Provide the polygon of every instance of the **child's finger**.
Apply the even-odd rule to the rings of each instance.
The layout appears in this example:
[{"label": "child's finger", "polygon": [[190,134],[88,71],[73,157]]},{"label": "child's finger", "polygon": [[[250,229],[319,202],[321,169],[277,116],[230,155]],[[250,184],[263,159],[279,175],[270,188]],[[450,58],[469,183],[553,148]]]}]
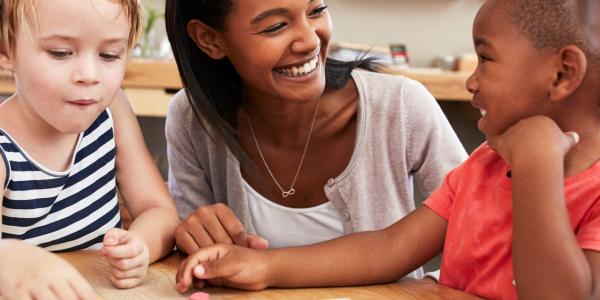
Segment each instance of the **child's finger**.
[{"label": "child's finger", "polygon": [[571,142],[571,146],[572,146],[576,145],[579,141],[580,139],[579,134],[573,131],[570,131],[565,133],[569,138],[570,142]]},{"label": "child's finger", "polygon": [[77,300],[78,298],[75,292],[67,281],[56,281],[56,282],[52,284],[51,288],[53,292],[57,297],[58,299],[65,300]]},{"label": "child's finger", "polygon": [[56,300],[58,300],[57,296],[55,295],[49,287],[44,286],[40,287],[35,287],[29,291],[33,299]]},{"label": "child's finger", "polygon": [[114,286],[121,289],[133,288],[141,284],[143,280],[142,278],[136,277],[137,278],[118,279],[114,277],[111,276],[111,281]]},{"label": "child's finger", "polygon": [[190,256],[181,263],[178,268],[176,276],[177,289],[181,294],[187,291],[192,283],[193,278],[192,269],[196,264],[192,257]]},{"label": "child's finger", "polygon": [[125,230],[118,228],[111,228],[113,229],[108,230],[104,236],[103,243],[104,246],[115,246],[119,244],[128,236],[128,232]]},{"label": "child's finger", "polygon": [[104,255],[110,258],[116,259],[120,259],[131,258],[137,256],[141,254],[143,250],[143,246],[138,243],[125,243],[127,244],[122,244],[114,246],[104,247],[103,251]]},{"label": "child's finger", "polygon": [[135,268],[128,270],[120,270],[116,268],[111,268],[110,272],[113,277],[117,279],[121,279],[134,278],[144,277],[145,274],[147,269],[143,266]]},{"label": "child's finger", "polygon": [[137,257],[122,259],[115,259],[108,257],[107,258],[108,263],[113,267],[118,269],[122,271],[125,271],[146,265],[142,257],[140,256],[135,256]]}]

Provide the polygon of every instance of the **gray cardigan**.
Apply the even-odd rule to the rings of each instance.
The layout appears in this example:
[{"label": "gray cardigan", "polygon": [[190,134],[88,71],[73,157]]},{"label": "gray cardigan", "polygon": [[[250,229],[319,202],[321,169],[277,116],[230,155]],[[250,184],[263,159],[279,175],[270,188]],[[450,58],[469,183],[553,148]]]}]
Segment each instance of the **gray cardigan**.
[{"label": "gray cardigan", "polygon": [[[357,123],[357,136],[351,160],[345,170],[335,178],[330,178],[323,188],[326,195],[344,218],[344,229],[346,234],[354,232],[380,229],[390,225],[415,209],[413,197],[413,180],[419,190],[428,196],[441,183],[446,173],[466,159],[467,155],[436,101],[422,84],[410,79],[363,71],[353,71],[352,76],[359,92]],[[250,232],[254,232],[253,222],[260,221],[251,219],[238,161],[221,141],[212,141],[195,117],[184,92],[180,91],[171,103],[168,111],[166,129],[169,166],[169,189],[176,202],[181,217],[185,218],[198,207],[221,202],[228,205]],[[323,153],[323,162],[336,153]]]}]

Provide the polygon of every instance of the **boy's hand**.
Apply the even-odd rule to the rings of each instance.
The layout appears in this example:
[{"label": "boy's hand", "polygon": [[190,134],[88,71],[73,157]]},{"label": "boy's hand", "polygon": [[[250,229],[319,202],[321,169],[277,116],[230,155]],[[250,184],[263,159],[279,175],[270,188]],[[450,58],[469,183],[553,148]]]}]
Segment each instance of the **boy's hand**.
[{"label": "boy's hand", "polygon": [[263,238],[255,235],[247,234],[245,228],[228,206],[220,203],[212,205],[198,208],[179,225],[176,230],[175,235],[177,246],[184,252],[189,254],[197,251],[198,249],[212,245],[216,243],[235,244],[244,247],[263,250],[268,248],[268,242]]},{"label": "boy's hand", "polygon": [[41,248],[30,245],[21,241],[11,240],[2,240],[0,247],[0,298],[5,300],[20,299],[87,299],[94,300],[98,298],[91,286],[77,270],[67,262],[56,255]]},{"label": "boy's hand", "polygon": [[555,122],[550,118],[543,116],[535,116],[521,120],[507,130],[502,134],[493,138],[488,141],[489,145],[501,155],[504,160],[512,166],[516,163],[534,159],[548,159],[548,157],[558,157],[563,158],[571,148],[577,144],[579,140],[579,136],[574,132],[563,132]]},{"label": "boy's hand", "polygon": [[106,256],[110,269],[111,277],[111,281],[116,288],[129,288],[137,286],[141,284],[147,272],[149,261],[149,250],[144,241],[140,238],[123,229],[113,228],[105,234],[103,242],[102,254]]},{"label": "boy's hand", "polygon": [[254,250],[234,245],[221,244],[217,244],[199,250],[186,258],[179,266],[176,278],[178,291],[182,293],[186,292],[195,280],[196,282],[196,287],[200,289],[203,285],[203,280],[208,280],[212,285],[225,286],[239,289],[252,290],[259,290],[268,287],[268,261],[267,256],[270,252]]}]

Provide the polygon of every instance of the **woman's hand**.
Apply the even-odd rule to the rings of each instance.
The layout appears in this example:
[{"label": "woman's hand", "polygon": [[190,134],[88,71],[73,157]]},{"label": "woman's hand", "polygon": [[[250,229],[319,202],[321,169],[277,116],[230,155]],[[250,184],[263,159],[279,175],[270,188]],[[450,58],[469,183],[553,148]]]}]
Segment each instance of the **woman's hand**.
[{"label": "woman's hand", "polygon": [[94,300],[98,298],[91,286],[73,266],[58,256],[41,248],[16,240],[1,240],[0,245],[0,298],[7,300],[16,299],[20,300],[35,299],[87,299]]},{"label": "woman's hand", "polygon": [[250,290],[258,290],[266,288],[269,285],[268,280],[268,275],[269,261],[267,257],[270,252],[264,251],[258,251],[233,245],[217,244],[199,250],[186,258],[179,266],[176,278],[178,291],[182,293],[186,292],[193,283],[196,282],[195,286],[201,289],[204,280],[208,280],[211,284],[219,286],[225,286],[239,289]]},{"label": "woman's hand", "polygon": [[104,237],[102,253],[106,257],[109,267],[111,275],[110,279],[114,286],[118,288],[131,288],[141,284],[147,272],[149,261],[149,251],[147,246],[142,239],[123,229],[113,228],[106,233]]},{"label": "woman's hand", "polygon": [[228,206],[219,203],[209,206],[200,207],[180,224],[176,230],[175,235],[177,245],[179,249],[186,253],[193,253],[200,249],[217,243],[232,244],[255,249],[268,249],[268,242],[264,239],[255,235],[248,234],[242,224]]}]

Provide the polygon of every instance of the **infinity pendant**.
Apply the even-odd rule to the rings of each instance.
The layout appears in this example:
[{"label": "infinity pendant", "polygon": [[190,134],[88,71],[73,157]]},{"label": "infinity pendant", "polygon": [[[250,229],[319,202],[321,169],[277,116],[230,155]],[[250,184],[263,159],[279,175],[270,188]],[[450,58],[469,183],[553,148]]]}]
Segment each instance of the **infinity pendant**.
[{"label": "infinity pendant", "polygon": [[295,194],[295,190],[296,189],[292,188],[286,192],[282,192],[282,197],[287,198],[287,197]]}]

